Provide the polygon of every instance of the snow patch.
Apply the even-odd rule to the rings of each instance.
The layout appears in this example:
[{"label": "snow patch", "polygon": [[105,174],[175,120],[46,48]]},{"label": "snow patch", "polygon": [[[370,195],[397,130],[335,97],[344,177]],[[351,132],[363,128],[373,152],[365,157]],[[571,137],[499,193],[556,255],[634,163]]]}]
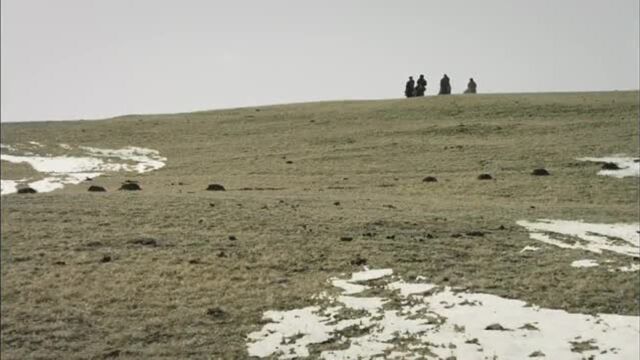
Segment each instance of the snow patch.
[{"label": "snow patch", "polygon": [[529,251],[537,251],[541,248],[538,247],[532,246],[526,246],[519,252],[521,253]]},{"label": "snow patch", "polygon": [[[547,358],[570,359],[582,359],[593,355],[603,359],[637,358],[640,354],[640,345],[637,341],[640,331],[640,317],[603,314],[593,316],[531,306],[522,301],[502,298],[494,295],[455,291],[449,287],[439,288],[435,284],[405,282],[400,279],[390,279],[390,268],[383,271],[367,270],[366,274],[355,273],[348,279],[331,279],[344,293],[333,299],[318,295],[329,302],[328,307],[315,306],[287,311],[266,311],[263,319],[270,321],[258,331],[249,334],[247,347],[250,356],[284,359],[307,357],[327,359],[352,359],[380,357],[406,359],[455,357],[459,359],[524,359],[537,352],[546,354]],[[346,296],[344,292],[356,290],[345,286],[345,283],[383,279],[378,285],[377,297]],[[575,351],[575,344],[589,342],[579,353]],[[320,347],[310,353],[313,343]],[[367,288],[367,284],[354,284]]]},{"label": "snow patch", "polygon": [[[148,149],[137,147],[127,147],[120,149],[104,149],[89,147],[79,147],[85,152],[87,156],[46,156],[36,155],[32,156],[1,154],[0,159],[14,163],[26,163],[32,166],[35,170],[48,176],[43,179],[27,184],[39,192],[47,192],[62,188],[67,184],[77,184],[88,178],[93,178],[101,175],[106,172],[125,171],[143,173],[158,169],[164,166],[167,159],[161,156],[157,150]],[[26,180],[3,180],[2,189],[2,195],[14,193],[18,184],[26,183]],[[64,148],[69,147],[66,143],[59,145]],[[2,148],[9,148],[7,145]]]},{"label": "snow patch", "polygon": [[594,260],[590,259],[584,259],[580,260],[577,260],[572,262],[571,265],[573,267],[594,267],[599,266],[598,262]]},{"label": "snow patch", "polygon": [[23,180],[0,180],[0,195],[3,195],[17,192],[17,188],[19,184],[23,181],[25,181],[25,179],[21,179]]},{"label": "snow patch", "polygon": [[517,221],[517,224],[526,228],[530,231],[530,238],[544,242],[548,244],[568,249],[575,249],[586,250],[594,253],[601,254],[605,250],[628,256],[640,256],[640,224],[636,223],[630,224],[619,223],[615,224],[593,224],[580,221],[570,221],[541,219],[533,222],[530,222],[525,220]]},{"label": "snow patch", "polygon": [[617,170],[600,170],[597,175],[610,176],[618,178],[629,177],[640,177],[640,162],[637,162],[638,158],[626,157],[623,155],[614,155],[609,157],[604,157],[598,158],[592,157],[576,158],[580,161],[587,161],[601,163],[614,163],[621,169]]}]

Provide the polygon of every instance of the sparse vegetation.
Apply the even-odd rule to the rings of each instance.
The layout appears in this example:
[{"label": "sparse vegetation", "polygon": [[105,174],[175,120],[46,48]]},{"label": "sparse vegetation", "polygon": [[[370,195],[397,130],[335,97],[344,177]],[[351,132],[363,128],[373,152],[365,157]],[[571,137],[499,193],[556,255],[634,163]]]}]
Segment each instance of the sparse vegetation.
[{"label": "sparse vegetation", "polygon": [[[40,151],[60,152],[59,143],[114,149],[131,145],[159,150],[168,159],[165,167],[145,174],[113,173],[97,178],[106,189],[117,189],[127,179],[135,178],[143,191],[87,192],[87,184],[71,185],[51,193],[2,196],[2,319],[2,359],[44,358],[246,358],[246,335],[260,327],[264,310],[286,310],[311,305],[313,295],[328,289],[327,278],[361,268],[352,260],[362,257],[370,267],[389,267],[401,276],[422,276],[439,285],[457,286],[572,312],[640,315],[638,273],[572,268],[568,264],[589,255],[587,251],[568,251],[534,242],[515,220],[549,218],[605,223],[638,221],[638,179],[596,176],[602,164],[576,161],[575,157],[638,153],[639,92],[452,96],[378,101],[348,101],[289,105],[165,115],[133,115],[101,121],[1,124],[3,145],[37,141],[45,146]],[[2,163],[2,179],[16,179],[33,174],[23,165]],[[531,176],[532,169],[545,167],[553,176]],[[544,251],[519,253],[525,245],[541,246]],[[212,182],[223,184],[226,191],[205,191]],[[425,185],[424,175],[437,176],[437,183]],[[609,254],[614,261],[627,262],[628,256]],[[492,181],[478,181],[478,174],[492,174]],[[590,344],[575,343],[576,352]]]}]

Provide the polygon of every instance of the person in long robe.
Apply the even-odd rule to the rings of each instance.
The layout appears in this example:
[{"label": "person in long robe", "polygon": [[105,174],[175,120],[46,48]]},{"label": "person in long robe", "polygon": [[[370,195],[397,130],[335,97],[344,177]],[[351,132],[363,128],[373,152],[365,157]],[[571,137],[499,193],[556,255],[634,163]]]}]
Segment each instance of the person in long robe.
[{"label": "person in long robe", "polygon": [[413,97],[415,92],[415,83],[412,76],[410,76],[405,86],[405,96],[408,98]]},{"label": "person in long robe", "polygon": [[444,75],[440,82],[440,90],[439,95],[444,95],[451,94],[451,90],[450,79],[445,73]]},{"label": "person in long robe", "polygon": [[416,96],[424,96],[426,90],[427,82],[422,73],[417,81],[416,94]]},{"label": "person in long robe", "polygon": [[467,88],[464,93],[467,94],[476,94],[477,92],[477,85],[473,78],[470,78]]}]

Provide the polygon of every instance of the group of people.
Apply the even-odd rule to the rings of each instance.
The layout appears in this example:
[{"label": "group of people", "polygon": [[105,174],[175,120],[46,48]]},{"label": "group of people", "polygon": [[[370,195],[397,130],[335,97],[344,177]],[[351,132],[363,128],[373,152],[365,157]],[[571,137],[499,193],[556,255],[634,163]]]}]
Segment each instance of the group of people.
[{"label": "group of people", "polygon": [[[411,75],[406,83],[405,90],[405,95],[407,98],[424,96],[426,90],[427,82],[422,73],[416,82]],[[439,95],[444,95],[451,94],[451,88],[450,79],[445,73],[440,82],[440,86]],[[473,78],[470,78],[467,88],[464,92],[466,94],[473,94],[477,93],[477,85]]]}]

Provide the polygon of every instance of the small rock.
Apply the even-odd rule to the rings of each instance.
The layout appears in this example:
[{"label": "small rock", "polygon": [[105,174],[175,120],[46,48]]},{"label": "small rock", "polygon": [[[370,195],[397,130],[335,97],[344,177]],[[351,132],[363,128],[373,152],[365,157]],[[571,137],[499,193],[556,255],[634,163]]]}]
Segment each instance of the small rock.
[{"label": "small rock", "polygon": [[91,185],[88,189],[89,192],[106,192],[106,190],[105,188],[101,186]]},{"label": "small rock", "polygon": [[58,265],[62,266],[66,265],[66,262],[62,261],[58,261],[54,262],[54,265]]},{"label": "small rock", "polygon": [[218,251],[217,257],[223,258],[224,257],[228,257],[228,256],[224,251],[220,251],[219,253]]},{"label": "small rock", "polygon": [[216,319],[220,319],[226,317],[227,315],[227,313],[222,309],[218,307],[214,307],[206,310],[206,315],[207,315]]},{"label": "small rock", "polygon": [[531,357],[546,357],[546,355],[541,351],[536,351],[532,353],[528,356]]},{"label": "small rock", "polygon": [[503,326],[498,323],[493,323],[495,324],[487,325],[489,326],[485,327],[485,330],[500,331],[508,331],[510,330],[503,327]]},{"label": "small rock", "polygon": [[34,189],[30,187],[22,187],[18,189],[17,188],[17,193],[20,194],[33,194],[38,192]]},{"label": "small rock", "polygon": [[237,240],[236,236],[232,235],[230,235],[229,237],[228,235],[228,240],[233,241]]},{"label": "small rock", "polygon": [[190,264],[202,264],[202,262],[198,259],[191,259],[187,262]]},{"label": "small rock", "polygon": [[533,170],[532,175],[537,176],[549,176],[550,174],[546,169],[542,168],[538,168]]},{"label": "small rock", "polygon": [[518,329],[520,329],[534,331],[539,331],[539,327],[538,329],[535,325],[528,323],[525,324]]},{"label": "small rock", "polygon": [[210,208],[211,207],[215,207],[216,205],[213,203],[209,203]]},{"label": "small rock", "polygon": [[287,159],[286,164],[293,164],[293,161],[289,160],[288,161]]},{"label": "small rock", "polygon": [[335,201],[333,204],[336,206],[339,206],[341,203],[339,201]]},{"label": "small rock", "polygon": [[86,177],[84,181],[92,181],[93,179],[89,177]]},{"label": "small rock", "polygon": [[140,237],[142,238],[135,239],[130,242],[130,243],[138,245],[150,246],[154,246],[154,247],[158,245],[158,241],[156,239],[149,237]]},{"label": "small rock", "polygon": [[485,235],[485,233],[480,231],[469,231],[471,232],[467,232],[466,235],[471,236],[477,237],[481,237]]},{"label": "small rock", "polygon": [[102,263],[112,262],[110,261],[112,260],[111,256],[107,255],[103,255],[103,256],[100,261]]},{"label": "small rock", "polygon": [[104,353],[102,357],[105,359],[117,357],[119,357],[121,352],[120,350],[114,350]]},{"label": "small rock", "polygon": [[340,241],[347,242],[349,242],[353,240],[353,237],[347,236],[342,236],[340,239]]},{"label": "small rock", "polygon": [[386,236],[386,239],[392,240],[395,239],[395,235],[390,235]]},{"label": "small rock", "polygon": [[498,229],[499,230],[506,230],[506,227],[504,225],[500,225]]},{"label": "small rock", "polygon": [[358,254],[354,259],[350,261],[351,266],[352,265],[359,266],[366,265],[367,263],[367,259],[360,256],[360,254]]},{"label": "small rock", "polygon": [[224,191],[226,190],[223,185],[217,184],[211,184],[205,189],[208,191]]},{"label": "small rock", "polygon": [[138,183],[136,182],[132,182],[128,181],[124,183],[123,183],[119,189],[120,190],[133,191],[137,191],[142,190]]},{"label": "small rock", "polygon": [[620,167],[615,163],[609,162],[602,164],[602,169],[607,170],[620,170]]},{"label": "small rock", "polygon": [[494,178],[489,174],[480,174],[478,177],[479,180],[490,180]]},{"label": "small rock", "polygon": [[423,179],[423,182],[436,182],[438,181],[436,177],[430,176],[428,176]]}]

